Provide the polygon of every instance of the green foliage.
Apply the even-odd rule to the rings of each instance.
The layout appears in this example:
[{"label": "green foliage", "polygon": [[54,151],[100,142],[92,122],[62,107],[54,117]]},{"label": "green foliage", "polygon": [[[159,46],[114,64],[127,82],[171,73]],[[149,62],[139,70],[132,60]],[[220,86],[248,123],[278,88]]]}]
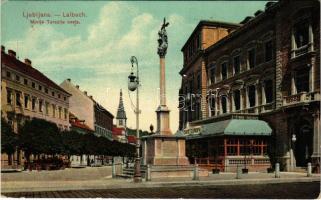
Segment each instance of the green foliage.
[{"label": "green foliage", "polygon": [[19,138],[22,149],[28,154],[43,154],[41,153],[50,154],[54,154],[62,152],[62,142],[60,133],[57,125],[51,122],[41,119],[35,118],[29,121],[26,121],[20,131]]},{"label": "green foliage", "polygon": [[19,135],[20,147],[26,152],[27,156],[31,154],[53,154],[76,155],[81,155],[85,154],[90,155],[123,156],[133,156],[135,152],[135,147],[131,145],[122,143],[115,141],[111,141],[104,137],[98,137],[91,133],[85,134],[81,134],[75,131],[66,131],[60,132],[56,124],[40,119],[35,118],[30,121],[26,121],[26,122],[21,129]]},{"label": "green foliage", "polygon": [[13,154],[18,144],[18,139],[17,134],[14,133],[11,126],[8,123],[5,119],[1,117],[1,151],[8,154]]}]

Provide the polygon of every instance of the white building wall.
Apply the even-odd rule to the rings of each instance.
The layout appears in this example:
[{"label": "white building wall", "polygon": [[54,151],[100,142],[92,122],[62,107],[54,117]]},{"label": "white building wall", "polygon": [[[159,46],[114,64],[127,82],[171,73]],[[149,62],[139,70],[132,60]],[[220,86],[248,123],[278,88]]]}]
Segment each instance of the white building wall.
[{"label": "white building wall", "polygon": [[85,120],[86,125],[87,125],[93,130],[95,130],[94,121],[94,102],[85,94],[70,81],[68,79],[64,81],[60,84],[62,88],[72,95],[69,99],[69,111],[75,115],[78,119]]}]

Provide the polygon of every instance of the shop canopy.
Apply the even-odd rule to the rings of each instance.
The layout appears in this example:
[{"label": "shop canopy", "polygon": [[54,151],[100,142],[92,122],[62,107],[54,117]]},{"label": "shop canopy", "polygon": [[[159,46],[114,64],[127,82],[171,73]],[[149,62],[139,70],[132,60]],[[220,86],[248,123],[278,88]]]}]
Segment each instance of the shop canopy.
[{"label": "shop canopy", "polygon": [[260,120],[246,119],[230,119],[228,120],[220,121],[207,124],[204,124],[199,127],[199,131],[184,131],[187,133],[192,133],[190,134],[186,134],[187,137],[196,137],[217,136],[221,136],[225,135],[234,136],[270,136],[272,132],[272,130],[268,124],[264,121]]}]

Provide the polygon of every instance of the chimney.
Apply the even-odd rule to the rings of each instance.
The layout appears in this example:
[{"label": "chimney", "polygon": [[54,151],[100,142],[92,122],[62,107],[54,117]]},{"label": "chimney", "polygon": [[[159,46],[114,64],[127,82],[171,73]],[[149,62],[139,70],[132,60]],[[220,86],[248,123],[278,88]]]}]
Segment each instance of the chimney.
[{"label": "chimney", "polygon": [[87,91],[84,91],[84,93],[87,97]]},{"label": "chimney", "polygon": [[66,80],[69,82],[71,82],[71,79],[69,78]]},{"label": "chimney", "polygon": [[76,88],[79,89],[79,85],[76,85]]},{"label": "chimney", "polygon": [[8,51],[9,56],[16,57],[16,52],[10,49]]},{"label": "chimney", "polygon": [[30,64],[32,64],[31,60],[30,60],[27,58],[25,58],[24,63],[29,66],[33,66]]},{"label": "chimney", "polygon": [[1,47],[1,52],[5,52],[5,48],[2,44]]}]

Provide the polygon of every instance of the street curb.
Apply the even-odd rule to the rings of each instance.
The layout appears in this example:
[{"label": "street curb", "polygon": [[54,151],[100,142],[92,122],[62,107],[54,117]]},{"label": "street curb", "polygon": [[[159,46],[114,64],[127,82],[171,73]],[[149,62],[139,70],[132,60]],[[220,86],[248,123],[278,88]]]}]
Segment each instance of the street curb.
[{"label": "street curb", "polygon": [[[43,187],[31,188],[33,187],[27,188],[2,188],[1,194],[7,193],[24,192],[30,192],[53,191],[65,191],[76,190],[109,189],[118,189],[141,188],[150,188],[171,187],[202,186],[215,186],[238,185],[242,185],[265,184],[292,183],[301,182],[320,182],[320,177],[306,177],[304,178],[289,178],[279,179],[275,178],[255,179],[240,179],[224,180],[202,181],[191,181],[169,182],[146,182],[138,183],[119,181],[112,183],[107,180],[98,182],[98,185],[93,186],[91,185],[84,185],[61,187],[50,187],[48,183]],[[68,181],[64,182],[68,184]],[[70,183],[72,186],[72,180]]]}]

